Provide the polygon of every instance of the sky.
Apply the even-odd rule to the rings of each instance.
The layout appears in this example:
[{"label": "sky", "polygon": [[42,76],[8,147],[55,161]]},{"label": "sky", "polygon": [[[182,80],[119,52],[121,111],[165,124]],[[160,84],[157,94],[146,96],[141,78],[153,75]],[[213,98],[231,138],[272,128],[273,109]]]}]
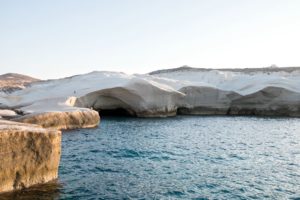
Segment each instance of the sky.
[{"label": "sky", "polygon": [[266,67],[274,64],[281,67],[288,66],[300,66],[300,0],[294,0],[42,0],[0,0],[0,74],[11,72],[26,74],[39,78],[56,78],[95,71],[121,71],[127,73],[146,73],[154,70],[177,67],[188,65],[194,67],[217,68],[239,68]]}]

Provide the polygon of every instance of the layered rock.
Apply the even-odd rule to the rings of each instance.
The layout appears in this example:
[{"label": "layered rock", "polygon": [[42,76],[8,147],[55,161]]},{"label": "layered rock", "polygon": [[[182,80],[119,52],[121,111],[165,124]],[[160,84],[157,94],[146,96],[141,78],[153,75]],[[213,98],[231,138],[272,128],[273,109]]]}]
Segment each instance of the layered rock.
[{"label": "layered rock", "polygon": [[31,103],[31,104],[19,106],[18,112],[23,114],[21,115],[16,115],[10,119],[14,121],[27,123],[40,125],[45,128],[55,128],[60,130],[64,129],[91,128],[98,126],[100,119],[98,112],[87,108],[81,108],[73,107],[74,102],[76,98],[70,98],[66,101],[64,97],[63,99],[46,99],[34,102]]},{"label": "layered rock", "polygon": [[44,183],[56,179],[58,176],[58,168],[60,160],[61,150],[61,132],[57,130],[40,128],[40,126],[14,122],[2,120],[0,120],[0,192],[10,191],[25,188],[37,184]]},{"label": "layered rock", "polygon": [[185,87],[178,90],[186,95],[181,99],[181,104],[178,109],[178,114],[182,114],[203,115],[227,115],[232,101],[241,97],[242,96],[234,92],[228,91],[224,91],[219,89],[208,87],[203,87],[192,86],[188,87]]},{"label": "layered rock", "polygon": [[71,129],[84,128],[92,128],[98,126],[100,119],[98,112],[88,109],[84,110],[69,111],[44,112],[46,113],[39,113],[29,114],[12,120],[19,122],[27,123],[32,124],[36,124],[41,126],[45,128],[55,128],[61,130]]},{"label": "layered rock", "polygon": [[178,99],[184,96],[183,94],[174,90],[163,89],[155,86],[146,82],[137,81],[125,87],[118,87],[96,91],[83,96],[77,99],[74,105],[78,107],[91,107],[96,110],[100,111],[100,114],[109,111],[113,112],[113,110],[124,110],[128,115],[142,117],[161,117],[172,116],[176,115],[177,109],[177,105]]},{"label": "layered rock", "polygon": [[275,87],[267,87],[252,94],[247,95],[239,98],[232,101],[230,109],[229,114],[234,115],[257,115],[280,116],[300,116],[300,93],[294,92],[283,88]]},{"label": "layered rock", "polygon": [[[280,68],[276,67],[255,69],[226,69],[222,70],[208,69],[199,69],[187,67],[163,70],[147,74],[138,74],[130,75],[114,72],[97,72],[60,79],[40,82],[34,84],[30,87],[10,94],[0,94],[0,108],[16,109],[25,114],[20,120],[27,122],[40,124],[46,127],[53,126],[65,128],[80,127],[89,127],[94,125],[96,121],[73,120],[74,118],[96,116],[88,111],[82,111],[83,108],[92,108],[100,112],[100,115],[107,114],[123,114],[140,117],[159,117],[172,116],[177,114],[199,114],[203,115],[216,114],[257,114],[298,116],[297,106],[300,90],[300,68]],[[282,94],[280,98],[276,97],[277,91],[267,91],[271,96],[275,96],[277,103],[271,98],[267,98],[263,95],[268,87],[278,88],[289,91]],[[75,126],[59,125],[58,121],[49,119],[58,116],[64,123],[78,124]],[[77,111],[86,113],[78,115]]]}]

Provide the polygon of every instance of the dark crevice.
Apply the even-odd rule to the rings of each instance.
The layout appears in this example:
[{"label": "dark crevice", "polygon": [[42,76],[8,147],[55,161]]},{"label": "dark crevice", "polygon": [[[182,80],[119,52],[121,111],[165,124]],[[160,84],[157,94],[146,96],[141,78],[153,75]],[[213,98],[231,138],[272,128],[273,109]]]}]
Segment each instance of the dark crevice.
[{"label": "dark crevice", "polygon": [[121,116],[132,117],[136,117],[136,116],[135,112],[122,108],[118,108],[114,109],[106,109],[98,110],[99,114],[101,117],[104,116]]}]

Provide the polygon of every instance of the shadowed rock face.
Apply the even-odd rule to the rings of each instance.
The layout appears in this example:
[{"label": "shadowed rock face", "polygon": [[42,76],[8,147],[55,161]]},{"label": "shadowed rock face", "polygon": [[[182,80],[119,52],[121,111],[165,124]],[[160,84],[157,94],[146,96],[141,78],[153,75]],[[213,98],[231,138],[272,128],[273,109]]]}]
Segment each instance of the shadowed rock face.
[{"label": "shadowed rock face", "polygon": [[39,184],[20,190],[13,191],[9,192],[1,193],[0,199],[3,200],[58,200],[60,196],[63,186],[58,180],[54,180],[43,184]]},{"label": "shadowed rock face", "polygon": [[204,87],[188,86],[190,87],[185,87],[178,90],[186,95],[181,99],[181,101],[178,110],[178,114],[182,114],[203,115],[226,115],[231,105],[232,100],[237,99],[242,96],[234,92],[228,91],[224,91],[219,89],[208,87]]},{"label": "shadowed rock face", "polygon": [[36,184],[43,183],[56,179],[58,176],[58,168],[60,160],[61,150],[61,131],[49,129],[44,129],[39,126],[8,121],[0,120],[0,193],[29,187]]},{"label": "shadowed rock face", "polygon": [[250,115],[273,116],[300,116],[300,94],[282,88],[274,87],[268,87],[249,95],[243,96],[237,93],[228,91],[223,91],[215,88],[203,87],[186,87],[179,90],[186,95],[182,100],[182,104],[178,110],[178,114],[208,115]]},{"label": "shadowed rock face", "polygon": [[98,112],[92,110],[86,109],[87,110],[82,110],[67,112],[49,112],[37,114],[33,114],[25,115],[25,116],[14,119],[15,121],[32,124],[37,124],[45,128],[55,128],[60,130],[83,128],[92,128],[98,126],[100,119]]},{"label": "shadowed rock face", "polygon": [[124,88],[114,88],[97,91],[81,97],[76,100],[75,106],[82,107],[92,107],[106,115],[125,115],[141,117],[160,117],[173,116],[177,114],[194,115],[260,115],[295,116],[300,116],[300,94],[281,88],[273,87],[269,87],[252,94],[244,96],[232,91],[225,91],[215,88],[209,87],[190,86],[179,89],[179,94],[146,88],[140,89],[146,91],[151,98],[147,99],[137,91]]},{"label": "shadowed rock face", "polygon": [[242,97],[232,101],[230,109],[229,114],[234,115],[258,115],[291,116],[300,116],[300,94],[295,92],[290,91],[282,88],[274,87],[268,87],[255,93],[248,95]]},{"label": "shadowed rock face", "polygon": [[108,114],[110,114],[108,112],[112,113],[113,111],[122,110],[132,116],[136,116],[137,109],[132,105],[130,104],[134,103],[139,106],[139,102],[142,102],[142,98],[136,94],[124,88],[118,87],[119,88],[106,89],[93,92],[81,97],[77,99],[74,106],[79,107],[92,108],[98,111],[99,111],[100,115],[101,115],[102,110]]}]

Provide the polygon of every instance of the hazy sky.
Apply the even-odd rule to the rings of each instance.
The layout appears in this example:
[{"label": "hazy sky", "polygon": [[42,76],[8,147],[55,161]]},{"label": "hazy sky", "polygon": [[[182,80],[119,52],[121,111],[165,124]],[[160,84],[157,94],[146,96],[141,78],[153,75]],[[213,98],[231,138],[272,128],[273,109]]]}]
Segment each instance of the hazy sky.
[{"label": "hazy sky", "polygon": [[41,78],[51,78],[60,77],[97,70],[123,71],[129,73],[144,73],[158,69],[183,66],[222,68],[227,67],[262,67],[274,64],[281,66],[300,66],[300,0],[47,0],[0,0],[0,73],[13,72],[23,73]]}]

